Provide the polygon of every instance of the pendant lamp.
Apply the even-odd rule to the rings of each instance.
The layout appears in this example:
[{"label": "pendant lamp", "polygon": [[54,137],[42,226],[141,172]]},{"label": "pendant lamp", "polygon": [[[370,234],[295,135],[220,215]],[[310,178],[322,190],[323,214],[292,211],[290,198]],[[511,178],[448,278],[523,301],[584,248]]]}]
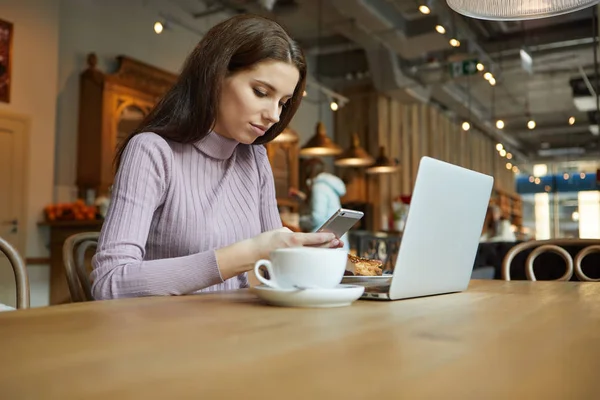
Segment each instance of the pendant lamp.
[{"label": "pendant lamp", "polygon": [[299,138],[298,134],[292,129],[290,127],[286,127],[277,137],[272,140],[272,142],[277,143],[285,143],[298,142]]},{"label": "pendant lamp", "polygon": [[503,21],[514,20],[523,20],[545,18],[573,12],[598,4],[598,0],[496,0],[492,1],[488,0],[447,0],[448,6],[459,14],[478,19]]},{"label": "pendant lamp", "polygon": [[375,159],[369,154],[361,147],[358,135],[354,134],[352,138],[352,142],[351,146],[347,149],[340,155],[336,159],[334,163],[336,166],[343,167],[364,167],[369,166],[374,164]]},{"label": "pendant lamp", "polygon": [[317,124],[315,135],[301,148],[300,153],[301,156],[335,156],[341,154],[343,150],[327,136],[325,127],[323,123],[319,121]]},{"label": "pendant lamp", "polygon": [[375,162],[375,164],[368,168],[367,167],[366,174],[382,174],[393,173],[399,170],[397,161],[391,159],[385,155],[385,150],[382,145],[379,150],[379,154]]}]

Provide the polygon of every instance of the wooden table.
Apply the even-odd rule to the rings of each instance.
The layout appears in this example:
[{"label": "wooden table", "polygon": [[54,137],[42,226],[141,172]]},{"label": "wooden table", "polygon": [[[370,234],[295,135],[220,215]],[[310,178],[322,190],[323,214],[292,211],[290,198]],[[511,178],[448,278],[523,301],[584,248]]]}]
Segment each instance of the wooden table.
[{"label": "wooden table", "polygon": [[263,306],[248,291],[192,296],[136,299],[72,304],[0,314],[0,397],[4,399],[167,399],[330,398],[335,399],[372,398],[519,399],[591,399],[600,397],[600,283],[473,281],[468,291],[463,293],[392,302],[359,301],[350,307],[331,309],[288,309]]}]

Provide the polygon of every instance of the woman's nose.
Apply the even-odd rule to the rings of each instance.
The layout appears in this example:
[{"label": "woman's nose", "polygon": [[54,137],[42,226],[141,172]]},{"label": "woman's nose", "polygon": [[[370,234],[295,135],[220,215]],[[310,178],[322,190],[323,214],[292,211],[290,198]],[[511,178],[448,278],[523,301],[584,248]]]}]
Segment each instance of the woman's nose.
[{"label": "woman's nose", "polygon": [[280,110],[279,103],[275,101],[275,104],[270,106],[268,110],[265,111],[265,116],[272,124],[279,122],[280,114]]}]

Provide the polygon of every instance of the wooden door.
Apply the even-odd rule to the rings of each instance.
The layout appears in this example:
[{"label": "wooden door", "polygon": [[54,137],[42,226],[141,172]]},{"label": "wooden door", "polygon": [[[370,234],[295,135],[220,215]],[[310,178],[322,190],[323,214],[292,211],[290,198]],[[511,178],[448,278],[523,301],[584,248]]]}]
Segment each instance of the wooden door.
[{"label": "wooden door", "polygon": [[[26,237],[26,215],[25,210],[26,198],[25,194],[26,184],[26,150],[25,146],[29,123],[27,119],[9,114],[0,113],[0,236],[16,247],[23,258],[25,249]],[[16,291],[13,270],[4,254],[0,253],[0,302],[14,307],[16,303]]]}]

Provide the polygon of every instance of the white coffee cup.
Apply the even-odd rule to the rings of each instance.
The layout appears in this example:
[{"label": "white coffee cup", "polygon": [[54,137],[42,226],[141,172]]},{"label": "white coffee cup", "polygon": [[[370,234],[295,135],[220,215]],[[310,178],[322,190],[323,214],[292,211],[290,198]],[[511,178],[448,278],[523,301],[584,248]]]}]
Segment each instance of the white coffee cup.
[{"label": "white coffee cup", "polygon": [[[254,272],[260,282],[267,286],[280,289],[297,288],[334,288],[340,283],[343,277],[347,261],[347,251],[342,249],[335,249],[304,247],[295,247],[276,250],[270,253],[270,260],[260,260],[256,262]],[[268,280],[260,274],[259,269],[264,266],[270,275]]]}]

